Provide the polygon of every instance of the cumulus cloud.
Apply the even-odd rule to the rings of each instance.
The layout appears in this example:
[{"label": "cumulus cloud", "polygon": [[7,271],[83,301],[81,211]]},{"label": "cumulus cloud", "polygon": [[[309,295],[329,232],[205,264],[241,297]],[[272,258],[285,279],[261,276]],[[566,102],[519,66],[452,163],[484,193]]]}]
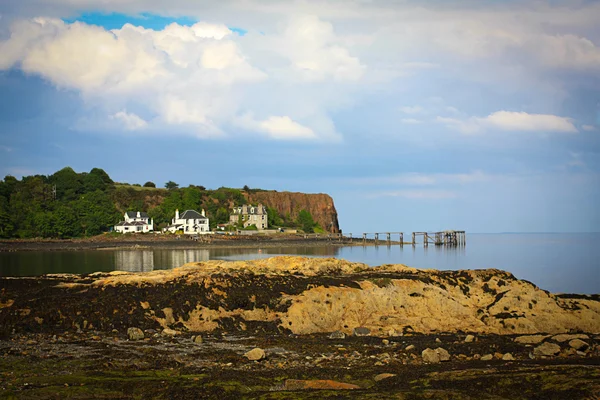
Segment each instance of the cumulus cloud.
[{"label": "cumulus cloud", "polygon": [[110,117],[117,120],[122,123],[126,130],[137,130],[145,128],[147,126],[147,122],[143,119],[137,115],[133,113],[128,113],[125,111],[119,111]]},{"label": "cumulus cloud", "polygon": [[[12,25],[10,38],[0,42],[0,69],[19,68],[28,73],[40,75],[58,87],[76,90],[106,108],[111,119],[120,121],[127,130],[142,130],[151,124],[159,126],[180,126],[175,132],[186,132],[198,137],[231,136],[222,128],[236,119],[241,109],[251,110],[255,107],[253,91],[262,95],[258,85],[269,80],[269,72],[252,65],[242,47],[241,38],[224,25],[200,22],[188,27],[172,23],[160,31],[126,24],[120,29],[109,30],[80,22],[68,23],[53,18],[35,18],[30,20],[18,20]],[[294,17],[281,26],[281,34],[264,39],[269,51],[288,57],[287,84],[326,80],[335,82],[354,81],[360,78],[365,67],[338,41],[331,24],[313,16]],[[289,93],[279,90],[272,95],[286,101],[273,101],[273,110],[261,109],[261,114],[273,115],[257,123],[252,130],[272,139],[312,139],[322,136],[331,138],[338,135],[326,114],[328,99],[302,99],[302,91],[297,91],[297,99],[291,102],[286,99]],[[122,109],[128,104],[133,104],[156,116],[150,122]],[[298,114],[301,102],[313,104],[312,109],[304,107],[303,116],[312,126],[301,125],[292,119],[291,112]],[[252,42],[246,42],[246,46],[252,47]]]},{"label": "cumulus cloud", "polygon": [[496,129],[506,131],[553,132],[574,133],[579,132],[570,118],[546,114],[531,114],[523,112],[497,111],[483,118],[473,117],[466,119],[462,119],[442,117],[437,117],[436,121],[444,124],[463,133],[468,134],[477,133],[486,128]]},{"label": "cumulus cloud", "polygon": [[318,137],[313,130],[293,120],[288,116],[271,116],[263,120],[256,120],[250,112],[241,117],[236,120],[237,125],[248,130],[262,133],[271,138],[279,140],[298,140],[296,139],[307,140],[315,139]]}]

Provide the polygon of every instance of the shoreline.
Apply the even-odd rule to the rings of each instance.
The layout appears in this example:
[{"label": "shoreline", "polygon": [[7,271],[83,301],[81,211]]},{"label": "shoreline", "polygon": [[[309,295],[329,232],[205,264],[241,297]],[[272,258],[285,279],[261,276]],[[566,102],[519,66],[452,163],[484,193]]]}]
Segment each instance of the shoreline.
[{"label": "shoreline", "polygon": [[[387,245],[400,246],[400,242],[394,241],[388,242],[380,239],[377,244],[374,239],[367,239],[364,243],[361,238],[353,240],[323,237],[319,238],[312,237],[304,238],[299,236],[275,237],[264,236],[246,237],[238,236],[202,238],[197,241],[190,238],[177,239],[172,237],[143,237],[130,238],[98,237],[82,239],[20,239],[0,240],[0,252],[53,251],[117,250],[117,249],[128,250],[155,249],[169,250],[182,249],[221,249],[232,248],[249,249],[295,247],[305,246],[314,247],[338,247]],[[405,242],[404,245],[413,245]]]}]

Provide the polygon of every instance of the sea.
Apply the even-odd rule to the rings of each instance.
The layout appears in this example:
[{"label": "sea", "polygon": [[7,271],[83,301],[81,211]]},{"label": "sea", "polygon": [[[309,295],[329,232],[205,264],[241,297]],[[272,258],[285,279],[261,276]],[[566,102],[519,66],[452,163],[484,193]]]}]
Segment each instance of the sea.
[{"label": "sea", "polygon": [[600,233],[508,233],[504,234],[467,234],[466,246],[457,247],[410,245],[388,245],[383,242],[379,245],[340,247],[317,246],[277,247],[246,249],[233,248],[219,249],[170,249],[62,251],[33,251],[0,253],[0,276],[36,276],[52,273],[87,273],[116,270],[138,272],[174,268],[188,262],[212,260],[249,260],[280,255],[298,255],[312,257],[332,257],[375,266],[386,264],[404,264],[415,268],[447,270],[496,268],[510,272],[518,278],[527,280],[548,291],[558,293],[600,294]]}]

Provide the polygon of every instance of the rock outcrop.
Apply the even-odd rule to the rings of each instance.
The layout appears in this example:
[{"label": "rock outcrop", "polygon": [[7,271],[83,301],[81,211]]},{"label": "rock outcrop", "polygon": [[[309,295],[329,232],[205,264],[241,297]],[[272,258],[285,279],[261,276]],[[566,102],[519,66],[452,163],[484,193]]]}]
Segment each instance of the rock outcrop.
[{"label": "rock outcrop", "polygon": [[260,192],[244,193],[250,203],[254,204],[261,203],[266,206],[276,209],[282,217],[288,215],[294,220],[298,217],[298,213],[303,209],[309,211],[315,221],[324,229],[329,232],[335,233],[339,232],[338,216],[334,204],[333,200],[328,194],[312,194],[288,192],[266,191],[258,191]]},{"label": "rock outcrop", "polygon": [[132,326],[160,331],[173,330],[177,332],[232,331],[291,332],[297,334],[340,331],[350,336],[357,327],[369,329],[372,335],[382,335],[388,332],[459,332],[507,334],[560,333],[578,331],[600,333],[600,302],[598,296],[575,296],[550,294],[529,282],[516,279],[512,274],[497,270],[452,271],[418,270],[401,265],[389,265],[373,268],[363,264],[334,259],[320,259],[286,256],[245,262],[211,261],[187,264],[180,268],[142,273],[117,272],[86,275],[53,275],[31,278],[0,278],[0,319],[3,333],[14,331],[43,332],[63,332],[68,329],[125,330]]}]

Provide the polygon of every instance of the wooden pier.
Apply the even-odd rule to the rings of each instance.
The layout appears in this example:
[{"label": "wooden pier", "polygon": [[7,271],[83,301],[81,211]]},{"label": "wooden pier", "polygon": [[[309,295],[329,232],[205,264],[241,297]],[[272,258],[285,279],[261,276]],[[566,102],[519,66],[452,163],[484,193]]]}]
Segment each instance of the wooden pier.
[{"label": "wooden pier", "polygon": [[[392,244],[393,238],[398,237],[397,243],[400,245],[408,244],[414,246],[417,244],[417,238],[422,238],[422,242],[425,247],[431,244],[438,246],[466,246],[466,231],[450,230],[444,230],[446,231],[434,232],[413,232],[411,242],[405,243],[404,240],[404,232],[386,232],[364,233],[363,232],[362,237],[356,238],[366,244],[367,240],[374,240],[376,245],[382,242],[389,244]],[[352,243],[354,239],[352,233],[350,233],[344,236]]]}]

